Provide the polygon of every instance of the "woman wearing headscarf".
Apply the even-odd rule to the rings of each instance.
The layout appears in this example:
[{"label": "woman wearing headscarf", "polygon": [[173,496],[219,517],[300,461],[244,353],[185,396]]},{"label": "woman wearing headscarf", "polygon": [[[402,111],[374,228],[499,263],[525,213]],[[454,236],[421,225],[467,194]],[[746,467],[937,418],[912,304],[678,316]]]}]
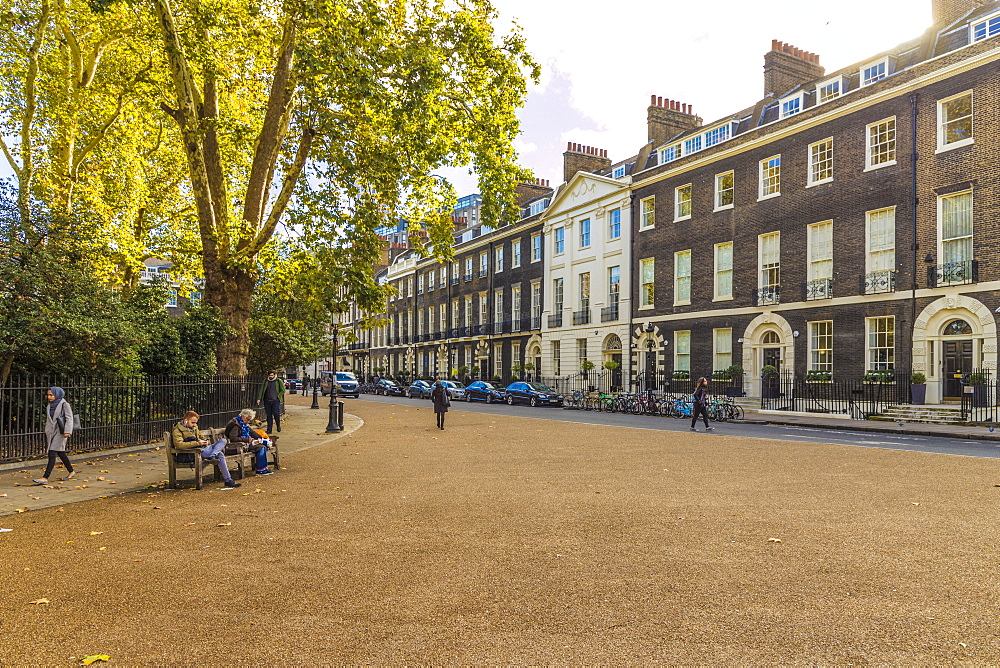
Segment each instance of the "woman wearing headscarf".
[{"label": "woman wearing headscarf", "polygon": [[75,472],[66,453],[66,441],[72,435],[74,423],[73,411],[69,403],[64,399],[65,391],[59,387],[50,387],[47,393],[47,397],[49,404],[46,411],[46,421],[44,431],[47,443],[48,463],[44,474],[41,478],[32,480],[38,484],[46,484],[55,466],[57,457],[60,459],[68,472],[64,479],[69,480],[75,476]]}]

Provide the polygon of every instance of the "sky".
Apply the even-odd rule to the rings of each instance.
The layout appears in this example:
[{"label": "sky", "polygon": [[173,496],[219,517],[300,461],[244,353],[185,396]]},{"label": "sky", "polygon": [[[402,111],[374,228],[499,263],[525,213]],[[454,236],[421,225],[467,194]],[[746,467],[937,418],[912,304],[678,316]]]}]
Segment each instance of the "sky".
[{"label": "sky", "polygon": [[[652,94],[689,104],[707,123],[752,105],[763,95],[763,58],[773,38],[820,55],[820,62],[829,72],[848,66],[922,34],[931,23],[931,0],[770,0],[761,3],[742,0],[687,1],[677,0],[623,0],[600,2],[589,0],[493,0],[499,13],[498,30],[505,32],[515,20],[524,30],[528,48],[543,68],[540,82],[530,88],[525,107],[521,111],[522,135],[515,141],[521,164],[555,187],[562,181],[562,154],[569,140],[607,150],[613,162],[630,157],[646,142],[646,109]],[[463,168],[434,170],[452,181],[459,196],[479,191],[476,178]],[[0,160],[0,177],[10,175],[5,162]]]},{"label": "sky", "polygon": [[[646,112],[652,94],[686,103],[707,123],[750,106],[763,96],[763,58],[774,38],[818,55],[828,73],[858,62],[922,34],[931,25],[931,0],[769,0],[765,2],[722,0],[695,2],[676,0],[619,0],[614,2],[521,0],[492,0],[500,15],[497,28],[506,31],[514,20],[523,28],[529,50],[544,69],[539,84],[532,87],[521,113],[522,133],[516,142],[521,164],[555,187],[562,181],[562,154],[569,140],[607,150],[613,162],[635,155],[647,139]],[[459,196],[478,191],[477,180],[464,169],[436,170],[451,180]]]}]

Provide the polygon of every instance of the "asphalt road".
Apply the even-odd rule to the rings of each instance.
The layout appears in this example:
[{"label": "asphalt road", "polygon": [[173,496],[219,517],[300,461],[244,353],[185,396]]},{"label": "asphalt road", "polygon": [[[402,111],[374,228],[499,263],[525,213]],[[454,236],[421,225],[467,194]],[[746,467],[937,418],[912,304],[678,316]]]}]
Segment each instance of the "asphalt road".
[{"label": "asphalt road", "polygon": [[[1000,443],[959,438],[944,438],[937,436],[875,433],[860,431],[795,426],[727,423],[714,423],[716,433],[752,438],[863,447],[986,458],[1000,458]],[[457,401],[452,403],[451,410],[561,421],[579,424],[602,425],[660,431],[689,432],[689,420],[551,408],[531,408],[526,406]],[[367,401],[387,404],[429,406],[429,400],[363,395],[358,399],[346,399],[348,411],[352,401]]]}]

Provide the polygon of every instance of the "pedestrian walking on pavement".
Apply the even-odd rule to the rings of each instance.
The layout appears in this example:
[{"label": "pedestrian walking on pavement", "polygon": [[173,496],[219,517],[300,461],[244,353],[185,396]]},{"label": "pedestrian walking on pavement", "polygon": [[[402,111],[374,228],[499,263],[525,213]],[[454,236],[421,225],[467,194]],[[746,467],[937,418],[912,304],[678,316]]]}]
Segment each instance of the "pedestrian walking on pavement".
[{"label": "pedestrian walking on pavement", "polygon": [[48,463],[43,476],[32,481],[38,484],[47,484],[55,466],[57,457],[61,460],[68,473],[64,479],[71,480],[75,476],[75,472],[66,453],[66,443],[73,433],[74,419],[72,408],[64,398],[66,392],[60,387],[50,387],[47,393],[47,397],[49,404],[46,411],[46,421],[44,431],[47,442]]},{"label": "pedestrian walking on pavement", "polygon": [[447,390],[440,381],[436,381],[431,393],[431,398],[436,416],[438,429],[444,430],[445,415],[450,405],[450,399],[448,395]]},{"label": "pedestrian walking on pavement", "polygon": [[271,434],[275,425],[277,432],[281,433],[281,407],[284,399],[285,389],[284,380],[278,378],[275,371],[271,371],[262,383],[258,393],[257,406],[263,405],[267,419],[267,432]]},{"label": "pedestrian walking on pavement", "polygon": [[691,431],[697,431],[696,424],[699,414],[702,416],[707,431],[714,431],[714,428],[709,425],[707,409],[708,387],[709,381],[704,377],[700,377],[697,381],[693,397],[692,408],[692,414]]}]

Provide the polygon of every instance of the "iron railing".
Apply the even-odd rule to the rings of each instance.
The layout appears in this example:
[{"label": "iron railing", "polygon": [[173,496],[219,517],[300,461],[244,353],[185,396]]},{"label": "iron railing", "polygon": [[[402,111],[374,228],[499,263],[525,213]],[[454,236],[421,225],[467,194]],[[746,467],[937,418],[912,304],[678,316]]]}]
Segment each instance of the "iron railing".
[{"label": "iron railing", "polygon": [[[961,403],[962,421],[971,422],[992,423],[998,420],[998,399],[1000,395],[998,391],[998,380],[994,375],[991,369],[980,369],[964,374],[960,381],[962,389]],[[942,396],[944,396],[944,387],[942,382]]]},{"label": "iron railing", "polygon": [[892,292],[895,291],[896,270],[883,270],[868,273],[861,277],[861,290],[862,294],[872,294]]},{"label": "iron railing", "polygon": [[930,287],[965,284],[973,283],[978,281],[978,261],[974,260],[947,263],[928,267],[928,283]]},{"label": "iron railing", "polygon": [[877,377],[845,378],[835,377],[829,380],[811,380],[788,371],[760,378],[761,409],[848,415],[858,419],[866,419],[870,416],[883,412],[891,405],[909,402],[909,376],[903,373],[887,372]]},{"label": "iron railing", "polygon": [[601,323],[615,321],[619,319],[619,305],[616,303],[612,305],[601,309]]},{"label": "iron railing", "polygon": [[824,278],[808,281],[805,285],[804,295],[806,301],[825,299],[829,299],[833,297],[832,285],[833,283],[833,278]]},{"label": "iron railing", "polygon": [[780,303],[780,286],[768,286],[754,290],[754,304],[758,306],[763,305],[771,305]]},{"label": "iron railing", "polygon": [[548,328],[558,328],[563,326],[563,316],[561,310],[559,313],[548,315]]},{"label": "iron railing", "polygon": [[96,378],[22,377],[12,376],[0,391],[0,461],[21,459],[45,454],[47,447],[44,431],[47,389],[52,386],[62,387],[75,414],[80,418],[81,428],[73,434],[67,446],[74,451],[90,451],[111,447],[149,443],[161,439],[163,432],[172,429],[186,411],[193,410],[202,416],[199,427],[222,427],[240,410],[254,405],[262,377],[211,376],[207,377],[159,377],[137,376]]},{"label": "iron railing", "polygon": [[581,310],[573,312],[573,325],[580,325],[589,324],[591,321],[591,310],[588,308]]}]

